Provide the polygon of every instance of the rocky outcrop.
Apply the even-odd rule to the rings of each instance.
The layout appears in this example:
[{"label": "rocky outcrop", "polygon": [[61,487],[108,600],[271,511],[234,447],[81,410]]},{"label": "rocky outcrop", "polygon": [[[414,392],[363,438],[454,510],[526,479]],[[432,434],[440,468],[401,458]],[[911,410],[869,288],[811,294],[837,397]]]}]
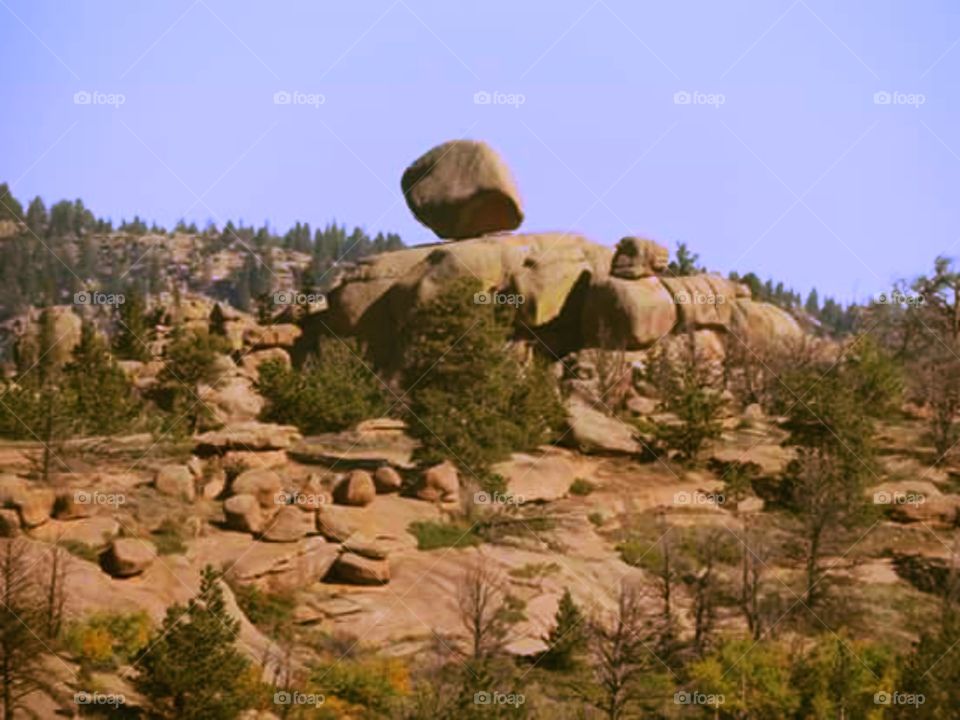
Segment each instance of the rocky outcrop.
[{"label": "rocky outcrop", "polygon": [[663,246],[651,240],[629,236],[621,239],[617,246],[611,266],[611,276],[626,279],[639,279],[655,275],[667,269],[669,258],[669,251]]},{"label": "rocky outcrop", "polygon": [[306,512],[294,506],[284,506],[270,519],[262,535],[262,539],[269,542],[289,543],[298,541],[316,529],[312,514]]},{"label": "rocky outcrop", "polygon": [[509,170],[492,148],[485,143],[458,139],[435,147],[416,160],[404,173],[401,182],[402,191],[409,207],[418,220],[435,232],[439,237],[457,239],[516,229],[522,221],[523,215],[520,198]]},{"label": "rocky outcrop", "polygon": [[337,433],[328,433],[306,438],[294,445],[289,453],[292,458],[303,463],[324,465],[341,469],[365,469],[373,471],[384,464],[403,469],[411,469],[415,466],[412,457],[419,444],[405,433],[405,426],[402,422],[390,419],[378,419],[359,424],[355,429]]},{"label": "rocky outcrop", "polygon": [[673,330],[678,320],[677,308],[669,291],[658,278],[653,277],[636,280],[627,280],[609,276],[593,284],[590,288],[581,317],[584,344],[588,346],[634,350],[648,348]]},{"label": "rocky outcrop", "polygon": [[262,507],[268,508],[277,506],[284,503],[283,481],[276,471],[269,469],[253,469],[242,473],[234,479],[230,489],[233,495],[250,495],[256,498]]},{"label": "rocky outcrop", "polygon": [[785,344],[800,341],[804,334],[796,320],[787,312],[771,304],[742,299],[735,302],[732,307],[730,331],[732,335],[752,347],[770,346],[776,343]]},{"label": "rocky outcrop", "polygon": [[729,327],[737,292],[735,284],[719,276],[711,275],[694,275],[677,277],[663,276],[661,280],[677,307],[680,322],[685,329],[705,329],[724,330]]},{"label": "rocky outcrop", "polygon": [[221,429],[204,433],[196,438],[196,449],[200,455],[222,454],[229,450],[259,451],[278,450],[287,450],[301,437],[298,429],[293,426],[256,422],[241,422],[231,424]]}]

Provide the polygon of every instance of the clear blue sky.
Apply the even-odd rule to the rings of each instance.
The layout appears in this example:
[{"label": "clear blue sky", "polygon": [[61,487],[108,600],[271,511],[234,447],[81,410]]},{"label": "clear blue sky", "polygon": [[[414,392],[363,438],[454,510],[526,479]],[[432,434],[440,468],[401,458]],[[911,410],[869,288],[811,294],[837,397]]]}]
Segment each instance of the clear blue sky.
[{"label": "clear blue sky", "polygon": [[[712,270],[754,270],[805,291],[812,286],[844,298],[878,292],[893,279],[924,271],[938,253],[960,254],[960,3],[944,0],[799,0],[660,2],[629,0],[502,1],[398,0],[253,2],[249,0],[0,0],[0,51],[4,109],[0,121],[0,174],[20,200],[81,197],[96,213],[116,219],[137,215],[169,225],[181,216],[197,221],[237,219],[284,229],[298,218],[319,225],[332,219],[369,229],[398,231],[409,244],[433,239],[406,211],[398,181],[407,163],[437,142],[459,137],[485,139],[501,152],[514,172],[527,208],[523,230],[577,230],[608,245],[629,233],[689,243]],[[323,105],[274,104],[277,91],[322,94]],[[74,103],[75,92],[123,94],[122,106]],[[480,92],[523,95],[523,104],[475,104],[474,94]],[[900,93],[888,104],[875,103],[876,92]],[[700,93],[689,105],[674,101],[681,92]],[[723,104],[699,104],[710,94],[722,95]]]}]

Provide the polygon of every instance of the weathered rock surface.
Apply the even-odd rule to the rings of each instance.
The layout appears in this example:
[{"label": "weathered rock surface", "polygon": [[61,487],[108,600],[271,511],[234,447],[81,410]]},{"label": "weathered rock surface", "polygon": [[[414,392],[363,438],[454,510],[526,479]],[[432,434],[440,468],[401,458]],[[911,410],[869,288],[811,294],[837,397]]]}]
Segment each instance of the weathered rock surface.
[{"label": "weathered rock surface", "polygon": [[649,347],[671,332],[677,324],[678,316],[677,307],[669,291],[658,278],[652,277],[635,280],[610,277],[595,282],[589,289],[581,317],[583,341],[589,346],[637,350]]},{"label": "weathered rock surface", "polygon": [[204,433],[196,438],[197,449],[201,454],[222,453],[228,450],[263,451],[270,450],[287,450],[300,438],[299,430],[293,426],[250,421],[231,424],[221,429]]},{"label": "weathered rock surface", "polygon": [[771,304],[740,299],[733,304],[730,330],[733,335],[749,345],[756,347],[772,346],[777,343],[786,343],[799,341],[805,335],[796,320],[787,312]]},{"label": "weathered rock surface", "polygon": [[353,470],[344,478],[340,481],[334,489],[333,496],[335,503],[351,506],[365,506],[374,501],[376,494],[376,488],[372,477],[365,470]]},{"label": "weathered rock surface", "polygon": [[318,509],[316,517],[316,524],[317,530],[323,537],[332,542],[342,543],[355,533],[355,528],[348,518],[343,509],[335,506],[325,506]]},{"label": "weathered rock surface", "polygon": [[326,542],[322,537],[310,537],[296,543],[270,543],[258,542],[242,553],[228,573],[232,577],[242,584],[253,584],[262,589],[277,592],[306,587],[324,578],[339,555],[339,546]]},{"label": "weathered rock surface", "polygon": [[123,578],[137,575],[145,571],[157,559],[157,550],[151,542],[138,538],[121,538],[113,541],[104,557],[104,569],[113,576]]},{"label": "weathered rock surface", "polygon": [[250,494],[238,494],[227,498],[224,502],[223,508],[227,527],[234,530],[256,534],[262,532],[264,521],[264,516],[261,505],[255,496]]},{"label": "weathered rock surface", "polygon": [[384,493],[396,492],[401,489],[403,482],[399,473],[393,468],[389,466],[382,466],[376,470],[373,477],[377,493]]},{"label": "weathered rock surface", "polygon": [[569,431],[563,438],[563,443],[588,454],[594,453],[633,454],[640,452],[641,446],[636,439],[633,430],[625,423],[592,406],[576,396],[571,396],[566,403],[568,417]]},{"label": "weathered rock surface", "polygon": [[411,456],[420,444],[405,434],[403,424],[390,421],[388,425],[360,425],[355,429],[338,433],[329,433],[305,438],[294,445],[289,452],[290,456],[301,462],[331,466],[341,469],[364,469],[373,470],[386,464],[397,468],[410,469],[415,466]]},{"label": "weathered rock surface", "polygon": [[735,284],[719,276],[703,274],[699,275],[676,277],[664,276],[660,278],[678,309],[680,322],[687,329],[710,329],[723,330],[729,327],[737,292]]},{"label": "weathered rock surface", "polygon": [[390,579],[390,573],[388,561],[371,559],[351,552],[344,552],[338,556],[330,571],[327,579],[337,582],[358,585],[380,585],[388,583]]},{"label": "weathered rock surface", "polygon": [[404,173],[401,182],[402,190],[410,209],[417,218],[440,237],[458,239],[516,229],[522,221],[523,215],[520,198],[509,170],[492,148],[485,143],[458,139],[435,147],[416,160]]},{"label": "weathered rock surface", "polygon": [[262,535],[263,540],[270,542],[288,543],[300,540],[315,529],[312,515],[304,512],[295,506],[284,506],[266,523],[266,527]]},{"label": "weathered rock surface", "polygon": [[416,493],[418,498],[432,502],[451,502],[457,500],[459,496],[459,479],[457,470],[455,465],[448,461],[444,462],[429,468],[424,473],[422,483]]},{"label": "weathered rock surface", "polygon": [[669,251],[663,246],[651,240],[629,236],[621,239],[617,246],[611,266],[611,276],[627,279],[638,279],[655,275],[667,269],[669,258]]},{"label": "weathered rock surface", "polygon": [[230,488],[230,492],[237,495],[246,494],[254,496],[263,508],[275,507],[284,504],[283,481],[279,474],[271,469],[252,469],[244,472],[235,478]]},{"label": "weathered rock surface", "polygon": [[165,495],[179,498],[191,502],[195,501],[196,493],[194,475],[186,465],[163,465],[156,473],[155,484],[157,491]]}]

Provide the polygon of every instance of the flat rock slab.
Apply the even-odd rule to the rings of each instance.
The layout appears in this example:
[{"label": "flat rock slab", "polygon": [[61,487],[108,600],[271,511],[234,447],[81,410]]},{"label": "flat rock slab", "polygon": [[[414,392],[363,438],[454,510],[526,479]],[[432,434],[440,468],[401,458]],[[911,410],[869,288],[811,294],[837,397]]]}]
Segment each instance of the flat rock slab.
[{"label": "flat rock slab", "polygon": [[302,463],[323,465],[329,467],[335,466],[343,470],[358,469],[375,470],[384,464],[403,469],[411,469],[415,467],[412,457],[414,451],[419,447],[419,443],[400,431],[371,433],[360,431],[346,431],[341,433],[333,433],[307,437],[294,444],[288,452],[292,458]]}]

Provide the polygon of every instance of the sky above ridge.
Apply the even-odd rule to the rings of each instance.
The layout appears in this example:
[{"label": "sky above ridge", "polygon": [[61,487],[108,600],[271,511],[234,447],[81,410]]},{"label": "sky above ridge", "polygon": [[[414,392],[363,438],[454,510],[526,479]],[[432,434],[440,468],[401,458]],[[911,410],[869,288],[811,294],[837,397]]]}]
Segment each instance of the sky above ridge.
[{"label": "sky above ridge", "polygon": [[686,241],[712,271],[753,271],[805,292],[812,287],[845,300],[866,298],[931,267],[936,254],[960,255],[960,4],[941,0],[762,0],[643,2],[632,0],[572,0],[466,3],[443,0],[283,1],[173,0],[158,2],[119,0],[0,0],[0,64],[5,108],[0,120],[0,175],[21,202],[81,198],[97,214],[118,220],[135,214],[171,227],[181,217],[201,224],[240,219],[283,231],[296,220],[398,232],[408,244],[435,240],[408,212],[400,193],[400,175],[413,158],[442,141],[463,137],[486,140],[501,153],[514,174],[526,207],[525,231],[572,230],[611,246],[625,234],[643,234],[672,247]]}]

